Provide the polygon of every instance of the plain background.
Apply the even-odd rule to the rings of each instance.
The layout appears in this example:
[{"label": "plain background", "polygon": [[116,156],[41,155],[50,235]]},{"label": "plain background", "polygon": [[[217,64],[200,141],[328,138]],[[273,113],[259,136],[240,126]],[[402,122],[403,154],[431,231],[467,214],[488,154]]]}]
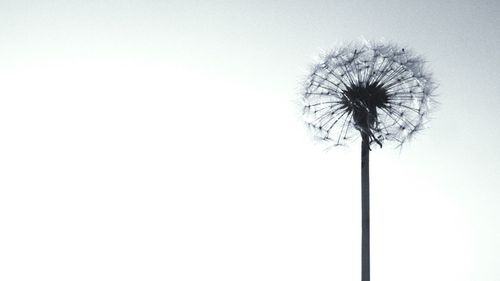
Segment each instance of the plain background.
[{"label": "plain background", "polygon": [[17,280],[360,280],[360,145],[357,141],[349,147],[327,149],[312,140],[300,117],[301,84],[318,54],[340,43],[364,38],[395,42],[425,56],[438,83],[438,104],[428,128],[400,150],[375,149],[371,155],[372,281],[416,280],[497,281],[500,277],[500,193],[499,182],[500,58],[500,5],[498,1],[156,1],[61,1],[1,1],[0,6],[0,280]]}]

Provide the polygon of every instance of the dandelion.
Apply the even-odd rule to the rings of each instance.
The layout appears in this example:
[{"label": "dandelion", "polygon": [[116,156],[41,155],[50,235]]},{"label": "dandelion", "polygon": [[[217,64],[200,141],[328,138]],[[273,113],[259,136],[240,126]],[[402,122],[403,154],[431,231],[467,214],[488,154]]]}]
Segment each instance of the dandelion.
[{"label": "dandelion", "polygon": [[394,142],[399,146],[416,133],[421,130],[430,108],[432,93],[435,88],[431,75],[424,68],[424,60],[408,50],[392,44],[367,43],[337,48],[324,56],[319,64],[314,66],[306,82],[303,98],[305,120],[315,136],[334,145],[345,145],[360,136],[362,145],[361,160],[362,184],[362,281],[370,281],[369,229],[369,152],[373,143],[381,147],[385,142]]}]

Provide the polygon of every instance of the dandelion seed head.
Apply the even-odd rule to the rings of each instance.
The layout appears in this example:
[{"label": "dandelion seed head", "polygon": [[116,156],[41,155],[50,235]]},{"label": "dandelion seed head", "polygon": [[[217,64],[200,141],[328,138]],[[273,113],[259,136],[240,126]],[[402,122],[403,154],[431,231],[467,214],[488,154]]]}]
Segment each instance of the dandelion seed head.
[{"label": "dandelion seed head", "polygon": [[376,142],[380,144],[387,141],[394,141],[401,144],[416,132],[420,130],[430,108],[433,89],[436,88],[431,76],[424,68],[425,61],[420,57],[413,54],[410,50],[392,44],[372,43],[342,46],[325,54],[319,63],[314,66],[307,80],[303,97],[304,107],[304,117],[317,138],[330,142],[336,145],[344,145],[361,134],[367,134],[371,142]]}]

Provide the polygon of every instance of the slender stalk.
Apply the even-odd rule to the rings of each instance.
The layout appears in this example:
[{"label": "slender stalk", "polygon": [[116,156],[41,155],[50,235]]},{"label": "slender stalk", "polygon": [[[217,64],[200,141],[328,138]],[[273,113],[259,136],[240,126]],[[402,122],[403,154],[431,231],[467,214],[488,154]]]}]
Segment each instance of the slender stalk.
[{"label": "slender stalk", "polygon": [[369,207],[369,153],[370,149],[369,138],[368,134],[364,133],[361,133],[362,137],[361,162],[361,174],[362,182],[361,180],[362,206],[362,277],[361,281],[370,281],[370,230]]}]

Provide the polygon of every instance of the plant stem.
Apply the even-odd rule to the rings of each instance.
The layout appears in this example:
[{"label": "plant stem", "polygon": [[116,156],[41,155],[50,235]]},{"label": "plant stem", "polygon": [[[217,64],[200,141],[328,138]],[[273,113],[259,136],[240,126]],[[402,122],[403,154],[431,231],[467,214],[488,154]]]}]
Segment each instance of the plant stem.
[{"label": "plant stem", "polygon": [[362,204],[362,277],[361,281],[370,281],[370,229],[369,206],[369,153],[370,149],[369,138],[368,134],[364,133],[361,133],[362,138],[361,159],[361,182]]}]

